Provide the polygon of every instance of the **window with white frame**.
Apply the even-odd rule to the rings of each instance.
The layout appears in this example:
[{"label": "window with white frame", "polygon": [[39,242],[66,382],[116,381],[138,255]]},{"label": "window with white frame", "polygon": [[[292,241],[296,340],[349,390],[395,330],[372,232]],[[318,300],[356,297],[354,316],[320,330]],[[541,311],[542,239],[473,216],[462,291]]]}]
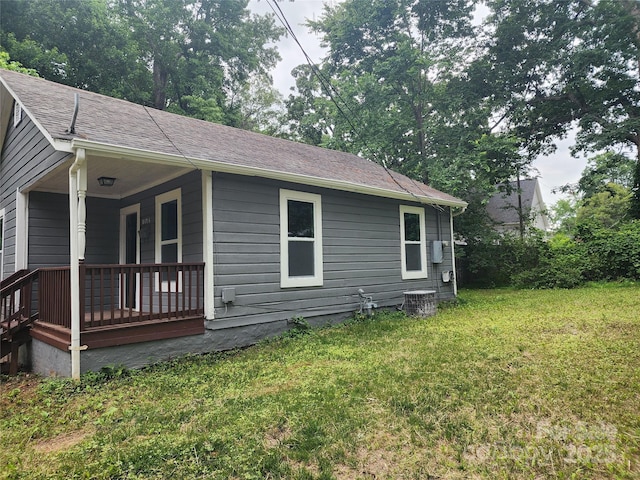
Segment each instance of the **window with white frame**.
[{"label": "window with white frame", "polygon": [[280,194],[280,242],[281,264],[281,288],[291,287],[322,286],[323,282],[322,235],[322,223],[321,196],[314,194],[281,189]]},{"label": "window with white frame", "polygon": [[425,213],[424,208],[400,205],[400,219],[402,279],[412,279],[427,278],[427,272]]},{"label": "window with white frame", "polygon": [[[181,189],[177,189],[172,191],[156,196],[156,206],[155,210],[156,226],[155,238],[156,254],[156,263],[178,263],[182,262],[182,220],[181,197]],[[161,282],[162,282],[162,291],[171,291],[175,289],[175,278],[170,278],[167,272],[163,271]]]}]

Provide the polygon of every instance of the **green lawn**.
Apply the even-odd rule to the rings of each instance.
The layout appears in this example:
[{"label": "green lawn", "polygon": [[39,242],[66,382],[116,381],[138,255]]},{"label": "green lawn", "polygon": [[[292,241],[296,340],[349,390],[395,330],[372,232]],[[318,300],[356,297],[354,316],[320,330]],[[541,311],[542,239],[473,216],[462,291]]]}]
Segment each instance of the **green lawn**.
[{"label": "green lawn", "polygon": [[377,314],[373,319],[315,331],[308,335],[280,339],[241,351],[185,359],[134,372],[111,370],[109,380],[97,375],[85,377],[82,383],[26,377],[3,382],[0,393],[0,478],[148,478],[293,479],[562,478],[640,478],[640,287],[632,285],[603,285],[568,291],[462,291],[459,307],[440,307],[438,315],[427,319],[407,318],[400,314]]}]

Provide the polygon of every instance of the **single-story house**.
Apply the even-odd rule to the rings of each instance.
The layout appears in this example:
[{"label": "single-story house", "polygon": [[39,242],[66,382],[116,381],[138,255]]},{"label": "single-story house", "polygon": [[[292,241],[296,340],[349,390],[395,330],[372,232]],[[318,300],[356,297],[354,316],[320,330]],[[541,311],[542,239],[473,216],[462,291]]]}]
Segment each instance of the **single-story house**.
[{"label": "single-story house", "polygon": [[486,206],[487,212],[497,231],[501,233],[511,232],[517,234],[520,230],[520,220],[522,216],[524,229],[534,228],[545,232],[550,230],[550,222],[546,212],[546,207],[540,191],[539,183],[537,178],[526,178],[519,181],[513,181],[507,184],[498,185],[496,193],[490,198]]},{"label": "single-story house", "polygon": [[289,320],[300,315],[313,324],[344,319],[358,310],[364,292],[379,308],[402,305],[405,291],[432,290],[440,301],[456,296],[452,219],[467,206],[464,202],[358,156],[281,139],[181,116],[13,72],[0,70],[0,262],[3,356],[28,334],[29,340],[17,353],[36,373],[78,377],[80,373],[115,364],[136,367],[189,352],[200,353],[243,346],[287,330]]}]

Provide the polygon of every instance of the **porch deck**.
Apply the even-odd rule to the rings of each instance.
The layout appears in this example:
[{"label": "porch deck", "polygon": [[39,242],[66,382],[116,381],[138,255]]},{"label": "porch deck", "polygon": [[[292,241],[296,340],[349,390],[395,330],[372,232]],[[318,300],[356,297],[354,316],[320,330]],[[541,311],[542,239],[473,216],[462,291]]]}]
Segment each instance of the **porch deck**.
[{"label": "porch deck", "polygon": [[[166,264],[80,265],[80,342],[90,349],[180,337],[204,333],[204,263],[174,263]],[[30,336],[67,352],[71,339],[71,296],[69,267],[44,268],[28,273],[20,280],[2,288],[2,318],[6,322],[18,318],[31,320],[24,323],[24,329],[30,329]]]}]

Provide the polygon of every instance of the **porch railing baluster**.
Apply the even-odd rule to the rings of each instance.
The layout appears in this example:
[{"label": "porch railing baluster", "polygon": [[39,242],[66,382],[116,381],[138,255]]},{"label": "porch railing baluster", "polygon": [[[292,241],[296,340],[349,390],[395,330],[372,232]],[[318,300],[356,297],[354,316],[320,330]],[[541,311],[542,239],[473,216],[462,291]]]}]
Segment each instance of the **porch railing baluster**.
[{"label": "porch railing baluster", "polygon": [[105,301],[104,294],[104,271],[103,269],[99,269],[99,280],[100,288],[99,292],[100,304],[100,325],[102,326],[104,323],[104,306],[105,308],[104,301]]},{"label": "porch railing baluster", "polygon": [[[115,328],[121,324],[133,324],[158,320],[183,319],[203,314],[204,263],[182,263],[178,264],[86,265],[80,265],[81,332],[97,328]],[[70,329],[70,267],[40,269],[38,289],[39,321]],[[17,289],[15,294],[1,297],[0,312],[5,319],[20,307],[22,315],[27,315],[27,308],[31,308],[32,299],[28,289]],[[89,306],[89,311],[85,312],[85,305]]]}]

